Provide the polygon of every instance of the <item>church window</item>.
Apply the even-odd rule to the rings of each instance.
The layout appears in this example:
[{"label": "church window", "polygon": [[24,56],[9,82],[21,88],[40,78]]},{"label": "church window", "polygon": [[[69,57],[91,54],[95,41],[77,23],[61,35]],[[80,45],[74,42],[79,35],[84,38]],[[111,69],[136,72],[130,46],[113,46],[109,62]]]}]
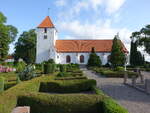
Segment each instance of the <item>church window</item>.
[{"label": "church window", "polygon": [[44,28],[44,33],[47,33],[47,28]]},{"label": "church window", "polygon": [[59,58],[58,54],[57,57],[58,58]]},{"label": "church window", "polygon": [[47,35],[44,35],[44,39],[47,39]]},{"label": "church window", "polygon": [[70,63],[71,62],[71,58],[68,54],[66,57],[66,63]]},{"label": "church window", "polygon": [[80,63],[84,63],[84,56],[82,54],[80,57]]}]

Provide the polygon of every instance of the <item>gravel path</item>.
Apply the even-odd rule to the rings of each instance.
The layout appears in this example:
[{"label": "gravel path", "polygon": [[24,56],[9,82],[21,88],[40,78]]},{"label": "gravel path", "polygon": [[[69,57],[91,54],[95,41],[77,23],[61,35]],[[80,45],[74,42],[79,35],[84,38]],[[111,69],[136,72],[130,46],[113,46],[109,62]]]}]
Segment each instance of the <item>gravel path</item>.
[{"label": "gravel path", "polygon": [[121,78],[106,78],[95,74],[88,70],[84,68],[85,69],[82,69],[87,77],[93,79],[95,79],[97,82],[97,87],[103,90],[105,93],[113,98],[118,101],[118,103],[125,107],[127,110],[128,108],[129,113],[150,113],[150,95],[148,95],[135,89],[130,87],[123,84],[123,79]]}]

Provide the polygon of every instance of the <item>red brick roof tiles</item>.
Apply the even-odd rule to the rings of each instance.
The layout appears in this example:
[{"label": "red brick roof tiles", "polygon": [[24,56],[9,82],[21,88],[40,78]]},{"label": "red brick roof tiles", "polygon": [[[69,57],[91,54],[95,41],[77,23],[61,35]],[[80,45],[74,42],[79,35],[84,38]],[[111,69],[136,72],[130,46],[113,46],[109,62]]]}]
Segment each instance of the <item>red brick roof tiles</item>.
[{"label": "red brick roof tiles", "polygon": [[[56,48],[57,52],[91,52],[92,47],[94,47],[96,52],[111,52],[113,41],[114,40],[57,40],[56,43]],[[128,53],[127,49],[125,47],[121,41],[123,47],[123,51]]]},{"label": "red brick roof tiles", "polygon": [[49,16],[47,16],[38,27],[39,28],[54,28],[54,26]]}]

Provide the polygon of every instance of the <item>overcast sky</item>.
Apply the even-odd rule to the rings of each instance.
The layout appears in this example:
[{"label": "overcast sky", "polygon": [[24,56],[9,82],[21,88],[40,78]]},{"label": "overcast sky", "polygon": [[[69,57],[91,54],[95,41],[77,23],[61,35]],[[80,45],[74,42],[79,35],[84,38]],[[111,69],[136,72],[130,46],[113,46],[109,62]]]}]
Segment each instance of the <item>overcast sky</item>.
[{"label": "overcast sky", "polygon": [[[150,23],[150,0],[0,0],[0,11],[4,13],[7,18],[7,24],[11,24],[18,28],[20,35],[24,31],[37,27],[48,14],[51,18],[59,33],[59,39],[68,39],[72,38],[77,39],[112,39],[117,32],[119,32],[120,38],[125,44],[125,45],[129,51],[130,45],[130,35],[133,31],[137,31],[146,25]],[[11,45],[10,54],[14,51],[12,43]],[[148,55],[146,55],[146,60],[150,59]],[[51,10],[48,12],[48,8]]]}]

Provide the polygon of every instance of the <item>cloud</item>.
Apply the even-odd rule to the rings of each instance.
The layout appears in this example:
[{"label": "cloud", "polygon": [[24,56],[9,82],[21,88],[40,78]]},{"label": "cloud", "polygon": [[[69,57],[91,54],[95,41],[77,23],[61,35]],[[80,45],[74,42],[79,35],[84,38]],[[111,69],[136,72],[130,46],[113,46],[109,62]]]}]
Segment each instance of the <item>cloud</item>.
[{"label": "cloud", "polygon": [[106,0],[105,6],[106,4],[106,9],[107,13],[111,14],[119,10],[121,7],[125,2],[125,0]]},{"label": "cloud", "polygon": [[67,0],[57,0],[55,3],[56,6],[65,6],[67,4]]}]

